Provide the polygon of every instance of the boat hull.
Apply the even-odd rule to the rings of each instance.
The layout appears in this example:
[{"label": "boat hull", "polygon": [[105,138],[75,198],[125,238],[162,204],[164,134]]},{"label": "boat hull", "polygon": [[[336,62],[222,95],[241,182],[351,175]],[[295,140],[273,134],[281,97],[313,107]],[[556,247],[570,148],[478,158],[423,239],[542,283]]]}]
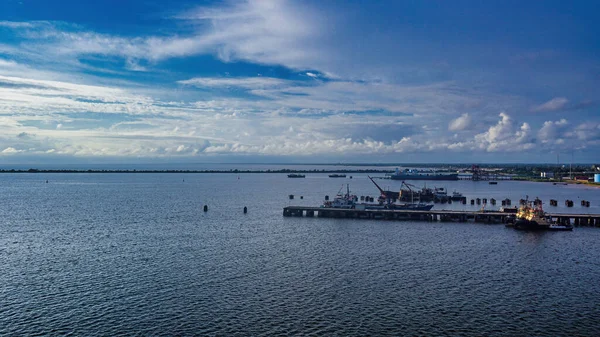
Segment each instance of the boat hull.
[{"label": "boat hull", "polygon": [[539,224],[538,222],[531,220],[519,219],[511,226],[518,230],[539,231],[572,231],[573,227],[568,225],[544,224]]},{"label": "boat hull", "polygon": [[404,210],[423,211],[428,211],[432,209],[434,205],[422,204],[412,204],[396,205],[392,204],[385,208],[396,210]]},{"label": "boat hull", "polygon": [[523,219],[516,220],[513,226],[515,229],[522,230],[545,230],[549,228],[549,226],[547,225],[541,225],[537,222]]},{"label": "boat hull", "polygon": [[553,231],[572,231],[573,229],[573,227],[569,225],[552,225],[546,230]]}]

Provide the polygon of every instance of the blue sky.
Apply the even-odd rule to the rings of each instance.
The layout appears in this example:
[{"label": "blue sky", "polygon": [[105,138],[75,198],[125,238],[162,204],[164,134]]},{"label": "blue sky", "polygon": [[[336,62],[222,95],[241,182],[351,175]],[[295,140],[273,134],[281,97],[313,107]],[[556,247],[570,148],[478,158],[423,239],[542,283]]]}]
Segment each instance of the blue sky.
[{"label": "blue sky", "polygon": [[579,162],[600,163],[600,3],[594,1],[189,1],[180,0],[80,1],[4,0],[0,2],[0,163],[136,162],[270,162],[556,162],[557,155]]}]

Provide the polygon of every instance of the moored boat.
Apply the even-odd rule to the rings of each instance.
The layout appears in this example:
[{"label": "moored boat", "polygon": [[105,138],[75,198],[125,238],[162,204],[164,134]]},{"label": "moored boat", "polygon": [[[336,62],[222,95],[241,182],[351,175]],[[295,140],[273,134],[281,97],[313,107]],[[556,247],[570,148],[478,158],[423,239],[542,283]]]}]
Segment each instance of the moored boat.
[{"label": "moored boat", "polygon": [[332,200],[325,200],[321,207],[326,208],[339,208],[352,209],[356,208],[356,203],[359,198],[355,195],[350,195],[349,184],[347,184],[346,194],[342,192],[343,186]]},{"label": "moored boat", "polygon": [[400,204],[392,203],[384,206],[386,209],[401,210],[425,211],[428,211],[432,209],[434,205],[433,204],[415,203],[410,203]]},{"label": "moored boat", "polygon": [[[400,191],[397,198],[390,198],[389,195],[380,189],[381,193],[382,192],[379,198],[379,202],[385,207],[383,208],[398,210],[405,210],[426,211],[430,210],[434,206],[431,204],[427,204],[420,202],[421,198],[417,204],[415,201],[414,194],[410,188],[409,184],[407,184],[403,181],[401,186],[404,185],[409,189],[411,197],[410,198],[410,203],[406,203],[400,204],[396,203],[396,200],[403,200],[402,195],[402,188]],[[440,190],[445,191],[443,188]]]},{"label": "moored boat", "polygon": [[443,199],[447,198],[447,192],[445,188],[434,188],[434,197],[439,199]]},{"label": "moored boat", "polygon": [[378,203],[358,203],[358,197],[350,193],[349,184],[346,184],[346,193],[342,193],[343,186],[332,200],[325,200],[321,207],[324,208],[342,208],[346,209],[369,210],[380,209],[403,210],[426,211],[430,210],[434,205],[419,203],[406,203],[398,204],[389,199],[384,198],[383,196],[378,199]]},{"label": "moored boat", "polygon": [[459,201],[463,199],[464,197],[464,195],[463,194],[459,192],[453,191],[451,198],[451,200],[455,201]]},{"label": "moored boat", "polygon": [[536,230],[559,231],[568,231],[573,230],[573,226],[558,224],[554,222],[547,216],[543,210],[541,202],[530,201],[526,198],[517,212],[513,228],[520,230]]}]

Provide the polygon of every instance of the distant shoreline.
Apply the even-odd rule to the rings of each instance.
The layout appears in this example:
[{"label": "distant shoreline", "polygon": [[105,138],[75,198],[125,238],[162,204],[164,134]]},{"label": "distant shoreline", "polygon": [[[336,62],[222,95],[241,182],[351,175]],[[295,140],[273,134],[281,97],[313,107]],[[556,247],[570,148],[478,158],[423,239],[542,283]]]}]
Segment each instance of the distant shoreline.
[{"label": "distant shoreline", "polygon": [[[292,169],[260,170],[242,170],[238,169],[222,170],[139,170],[135,169],[127,170],[114,170],[86,169],[81,170],[73,169],[0,169],[0,174],[58,174],[62,173],[79,174],[134,174],[138,173],[145,174],[288,174],[292,173],[313,174],[329,174],[333,173],[356,174],[386,174],[393,173],[395,170],[371,169],[328,169],[296,170]],[[552,180],[541,180],[537,177],[514,177],[511,181],[519,181],[542,182],[548,183],[553,182],[558,182],[573,185],[584,185],[596,187],[600,187],[598,183],[569,180],[556,181]]]},{"label": "distant shoreline", "polygon": [[279,173],[283,174],[296,173],[372,173],[391,173],[395,171],[391,170],[364,169],[348,170],[350,169],[336,170],[293,170],[289,169],[267,170],[240,170],[236,169],[230,170],[135,170],[94,170],[90,169],[86,170],[62,169],[32,169],[22,170],[12,169],[10,170],[0,170],[0,173],[30,173],[34,174],[39,173],[203,173],[217,173],[222,174],[231,173],[235,174],[246,173],[254,173],[258,174],[263,173]]}]

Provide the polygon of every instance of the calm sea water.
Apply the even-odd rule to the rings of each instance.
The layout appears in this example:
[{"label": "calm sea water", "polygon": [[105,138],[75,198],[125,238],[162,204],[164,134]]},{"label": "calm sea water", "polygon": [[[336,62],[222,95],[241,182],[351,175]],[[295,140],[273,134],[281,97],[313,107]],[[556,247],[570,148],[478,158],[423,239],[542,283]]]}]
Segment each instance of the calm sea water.
[{"label": "calm sea water", "polygon": [[[332,196],[347,182],[355,194],[376,196],[376,190],[365,175],[353,175],[353,179],[332,179],[323,174],[308,174],[306,179],[290,179],[282,174],[0,174],[0,299],[0,335],[295,335],[460,335],[547,336],[600,335],[600,228],[575,228],[574,232],[532,233],[515,231],[504,226],[467,223],[439,223],[282,217],[282,207],[291,204],[319,205],[326,194]],[[462,192],[469,198],[511,198],[514,202],[526,196],[559,200],[559,206],[548,211],[600,213],[600,189],[535,183],[501,182],[496,186],[481,182],[430,183]],[[383,186],[399,190],[400,182],[381,180]],[[478,209],[474,207],[454,204],[435,208]],[[563,206],[566,197],[575,201],[575,207],[569,209]],[[590,200],[591,208],[579,207],[579,199]]]}]

